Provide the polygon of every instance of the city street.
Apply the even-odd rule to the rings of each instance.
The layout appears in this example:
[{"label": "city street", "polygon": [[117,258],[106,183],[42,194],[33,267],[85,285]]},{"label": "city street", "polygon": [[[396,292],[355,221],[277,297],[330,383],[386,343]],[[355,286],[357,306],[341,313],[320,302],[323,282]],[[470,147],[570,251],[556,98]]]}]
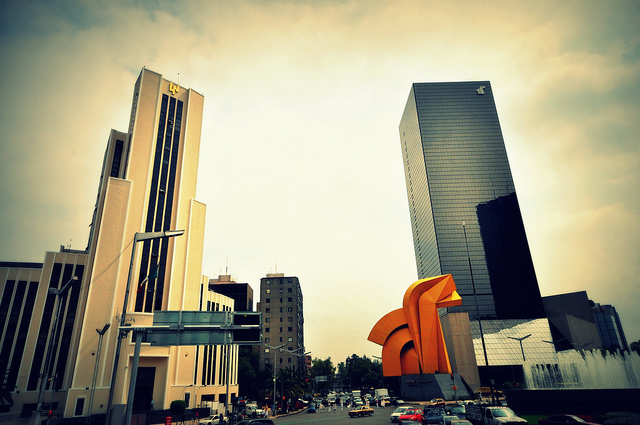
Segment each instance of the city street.
[{"label": "city street", "polygon": [[323,425],[390,425],[390,415],[395,409],[395,407],[378,408],[374,408],[375,412],[372,416],[351,418],[348,415],[349,409],[345,408],[342,412],[339,406],[336,411],[328,412],[327,408],[324,413],[307,413],[306,411],[293,415],[277,418],[274,421],[275,425],[301,425],[306,424]]}]

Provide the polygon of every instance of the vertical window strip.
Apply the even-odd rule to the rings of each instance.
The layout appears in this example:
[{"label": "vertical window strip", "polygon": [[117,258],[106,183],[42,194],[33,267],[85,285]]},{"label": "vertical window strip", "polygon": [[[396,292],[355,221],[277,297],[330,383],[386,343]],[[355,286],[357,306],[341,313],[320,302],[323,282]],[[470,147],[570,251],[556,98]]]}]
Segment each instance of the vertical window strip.
[{"label": "vertical window strip", "polygon": [[[27,387],[27,391],[34,391],[38,389],[39,379],[45,358],[50,325],[52,320],[55,297],[53,294],[47,294],[46,298],[45,307],[42,316],[31,367]],[[48,287],[58,288],[62,265],[61,263],[54,263],[52,270],[51,278]]]},{"label": "vertical window strip", "polygon": [[[167,122],[167,118],[168,96],[163,94],[162,98],[156,140],[156,146],[152,174],[152,178],[147,209],[147,216],[145,228],[145,232],[149,232],[153,231],[153,227],[159,191],[162,187],[158,187],[160,173],[162,162],[162,155],[165,137],[165,129]],[[138,285],[147,277],[149,271],[149,267],[151,244],[151,240],[143,242],[143,253],[141,259],[139,276],[137,281]],[[144,302],[146,290],[137,294],[136,300],[135,311],[144,311]]]},{"label": "vertical window strip", "polygon": [[16,340],[14,351],[8,373],[5,388],[10,389],[15,389],[17,381],[20,365],[26,344],[26,340],[30,323],[33,313],[33,308],[35,304],[39,282],[33,281],[28,284],[27,296],[25,300],[21,322]]}]

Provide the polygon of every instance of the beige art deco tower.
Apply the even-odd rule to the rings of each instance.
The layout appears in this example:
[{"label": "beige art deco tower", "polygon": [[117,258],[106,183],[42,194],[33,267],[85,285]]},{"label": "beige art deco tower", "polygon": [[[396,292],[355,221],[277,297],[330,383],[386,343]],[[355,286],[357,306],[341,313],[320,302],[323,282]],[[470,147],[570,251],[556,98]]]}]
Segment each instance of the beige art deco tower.
[{"label": "beige art deco tower", "polygon": [[[98,364],[92,413],[105,413],[113,369],[117,335],[130,267],[132,273],[129,301],[126,307],[126,326],[151,326],[155,310],[206,310],[208,305],[217,305],[219,309],[233,309],[233,300],[222,296],[212,304],[212,296],[206,288],[208,280],[201,275],[205,214],[206,206],[195,199],[204,97],[193,90],[184,88],[147,69],[143,69],[135,85],[129,128],[126,133],[111,131],[102,171],[89,242],[90,278],[83,283],[88,286],[77,356],[65,408],[65,417],[79,415],[86,416],[89,396],[87,389],[91,388],[99,338],[98,330],[111,324],[105,335]],[[197,402],[197,398],[220,401],[226,391],[225,386],[205,385],[203,356],[196,355],[203,350],[193,346],[154,347],[142,345],[133,410],[148,409],[153,399],[155,409],[168,408],[172,400],[185,399],[187,394],[193,394],[190,408]],[[126,404],[133,349],[130,333],[122,343],[113,400],[114,406]],[[185,230],[179,237],[146,240],[132,245],[135,233],[157,232],[176,229]],[[134,262],[130,265],[132,249],[136,249]],[[221,349],[218,362],[223,356]]]}]

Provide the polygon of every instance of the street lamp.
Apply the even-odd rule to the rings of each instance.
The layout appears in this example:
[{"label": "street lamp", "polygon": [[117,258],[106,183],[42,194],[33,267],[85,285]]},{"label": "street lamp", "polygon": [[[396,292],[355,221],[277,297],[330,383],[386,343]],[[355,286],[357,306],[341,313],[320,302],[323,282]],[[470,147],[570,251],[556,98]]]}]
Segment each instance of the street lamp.
[{"label": "street lamp", "polygon": [[522,343],[523,341],[524,340],[531,336],[531,334],[529,334],[525,336],[520,338],[507,336],[507,338],[519,341],[521,348],[523,359],[523,361],[526,361]]},{"label": "street lamp", "polygon": [[55,314],[51,331],[47,353],[45,360],[44,369],[41,377],[41,381],[34,424],[39,424],[41,421],[41,416],[43,405],[46,386],[49,379],[49,370],[53,354],[53,350],[57,334],[57,325],[62,305],[58,298],[68,289],[72,283],[78,281],[78,276],[74,276],[59,289],[51,287],[48,289],[48,293],[55,296]]},{"label": "street lamp", "polygon": [[265,344],[265,346],[273,350],[274,352],[273,376],[273,409],[272,413],[274,417],[276,413],[276,382],[277,360],[277,350],[280,349],[286,345],[288,343],[284,343],[278,346],[272,346]]},{"label": "street lamp", "polygon": [[86,424],[90,425],[91,419],[92,407],[94,396],[99,364],[99,360],[101,352],[103,339],[104,335],[111,325],[110,323],[106,323],[102,329],[95,329],[99,336],[98,347],[96,351],[96,357],[93,376],[92,380],[92,384],[88,407],[87,421]]},{"label": "street lamp", "polygon": [[[117,336],[112,374],[106,413],[105,424],[110,425],[111,413],[113,402],[113,398],[117,375],[119,359],[120,355],[121,343],[127,332],[123,329],[124,327],[130,289],[130,284],[132,276],[137,242],[154,239],[158,239],[179,236],[184,234],[184,230],[167,230],[169,231],[151,232],[142,233],[136,232],[133,239],[131,257],[122,311],[119,323],[119,327]],[[127,406],[127,410],[126,415],[130,416],[132,406]]]},{"label": "street lamp", "polygon": [[483,331],[476,290],[469,250],[466,229],[466,224],[463,220],[461,224],[463,228],[464,235],[469,267],[476,310],[480,334],[484,357],[485,363],[489,377],[490,388],[492,403],[495,404],[493,381],[490,370]]}]

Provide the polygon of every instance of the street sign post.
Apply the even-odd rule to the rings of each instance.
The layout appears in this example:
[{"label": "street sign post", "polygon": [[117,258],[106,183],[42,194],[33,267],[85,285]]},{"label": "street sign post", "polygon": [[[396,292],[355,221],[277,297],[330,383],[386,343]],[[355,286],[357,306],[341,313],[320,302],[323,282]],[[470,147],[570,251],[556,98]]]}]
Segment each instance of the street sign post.
[{"label": "street sign post", "polygon": [[[127,407],[125,414],[125,425],[130,425],[140,352],[142,341],[154,346],[209,345],[229,345],[233,344],[248,345],[262,344],[262,316],[260,312],[206,311],[156,311],[154,314],[153,327],[131,327],[134,336],[135,346],[130,378]],[[227,379],[230,365],[229,359],[227,365]]]}]

